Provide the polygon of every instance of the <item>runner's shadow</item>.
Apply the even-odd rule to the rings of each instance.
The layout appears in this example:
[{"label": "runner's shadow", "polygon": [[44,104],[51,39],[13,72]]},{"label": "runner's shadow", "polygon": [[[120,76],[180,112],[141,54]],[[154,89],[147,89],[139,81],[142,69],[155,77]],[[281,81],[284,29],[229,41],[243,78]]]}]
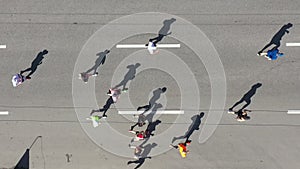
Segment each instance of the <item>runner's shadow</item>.
[{"label": "runner's shadow", "polygon": [[235,107],[243,102],[247,102],[246,103],[241,109],[242,110],[244,109],[251,104],[251,99],[256,93],[257,89],[261,87],[263,85],[260,83],[256,83],[258,84],[254,84],[249,91],[245,94],[244,95],[243,97],[230,108],[229,107],[229,111],[233,111],[233,110]]},{"label": "runner's shadow", "polygon": [[38,66],[41,64],[42,64],[42,60],[43,60],[45,55],[49,53],[48,52],[46,49],[42,51],[38,53],[38,54],[34,60],[32,61],[31,65],[32,66],[24,70],[20,71],[20,73],[21,75],[26,72],[30,71],[30,72],[26,77],[27,79],[31,79],[31,77],[30,76],[36,71]]},{"label": "runner's shadow", "polygon": [[107,54],[110,53],[110,50],[106,49],[106,50],[95,55],[97,56],[98,56],[98,57],[95,62],[94,66],[93,66],[85,72],[87,74],[91,72],[92,71],[94,71],[93,74],[98,74],[97,70],[100,66],[102,63],[102,66],[105,62]]},{"label": "runner's shadow", "polygon": [[184,139],[185,137],[186,141],[184,142],[188,142],[190,137],[193,133],[195,130],[199,130],[199,127],[201,123],[201,119],[203,118],[205,113],[203,112],[202,112],[199,114],[194,115],[191,119],[192,120],[192,124],[189,127],[187,131],[183,136],[173,137],[172,142],[173,144],[176,140],[180,139]]},{"label": "runner's shadow", "polygon": [[176,20],[175,18],[171,18],[171,19],[164,20],[163,23],[163,27],[159,30],[158,35],[157,37],[150,39],[148,40],[152,42],[153,42],[154,46],[155,45],[159,42],[163,40],[162,39],[166,36],[171,34],[172,33],[168,31],[170,31],[171,24],[175,22]]},{"label": "runner's shadow", "polygon": [[263,51],[272,45],[274,45],[276,46],[272,48],[272,50],[274,49],[278,49],[280,47],[282,38],[285,34],[285,33],[289,33],[288,29],[292,27],[294,25],[290,23],[287,24],[282,26],[280,30],[273,36],[271,40],[262,50],[257,53],[259,53],[263,52]]},{"label": "runner's shadow", "polygon": [[149,138],[151,137],[149,136],[154,136],[153,132],[156,130],[156,126],[157,126],[162,122],[159,120],[157,120],[153,122],[149,122],[149,123],[146,129],[146,137]]},{"label": "runner's shadow", "polygon": [[[147,114],[145,119],[150,123],[153,121],[154,116],[156,113],[158,109],[163,107],[162,104],[158,103],[154,103],[153,106],[152,111],[151,112]],[[147,111],[143,112],[146,113],[146,112]]]},{"label": "runner's shadow", "polygon": [[123,86],[123,89],[121,90],[126,90],[126,86],[129,81],[134,79],[136,74],[136,69],[141,65],[140,63],[136,63],[134,66],[134,64],[130,65],[127,66],[127,69],[129,69],[127,73],[125,75],[123,80],[113,88],[119,88],[117,87]]},{"label": "runner's shadow", "polygon": [[159,88],[153,91],[153,95],[149,101],[148,105],[140,106],[137,108],[137,112],[138,111],[142,109],[146,109],[144,111],[144,113],[151,109],[159,98],[160,98],[161,94],[166,92],[167,88],[165,87],[161,88]]},{"label": "runner's shadow", "polygon": [[150,158],[152,157],[148,156],[152,149],[158,145],[155,143],[150,144],[150,143],[148,144],[145,146],[144,147],[142,143],[140,146],[143,150],[144,149],[141,155],[141,156],[142,157],[137,160],[133,161],[129,161],[128,160],[127,165],[134,163],[135,164],[139,164],[134,168],[137,169],[143,165],[146,159],[152,159]]},{"label": "runner's shadow", "polygon": [[106,113],[110,107],[114,102],[112,97],[109,97],[106,102],[104,106],[100,109],[96,110],[92,110],[90,114],[90,117],[93,113],[98,112],[103,112],[103,115],[101,116],[106,117]]}]

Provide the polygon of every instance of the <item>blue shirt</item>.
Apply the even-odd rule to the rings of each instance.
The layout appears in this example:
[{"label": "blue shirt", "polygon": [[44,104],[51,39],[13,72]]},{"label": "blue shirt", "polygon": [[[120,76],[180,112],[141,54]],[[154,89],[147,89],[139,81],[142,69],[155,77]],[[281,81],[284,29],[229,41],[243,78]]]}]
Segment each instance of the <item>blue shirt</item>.
[{"label": "blue shirt", "polygon": [[277,56],[281,56],[278,49],[273,49],[275,50],[270,50],[267,52],[267,56],[271,58],[273,60],[275,60],[279,57]]}]

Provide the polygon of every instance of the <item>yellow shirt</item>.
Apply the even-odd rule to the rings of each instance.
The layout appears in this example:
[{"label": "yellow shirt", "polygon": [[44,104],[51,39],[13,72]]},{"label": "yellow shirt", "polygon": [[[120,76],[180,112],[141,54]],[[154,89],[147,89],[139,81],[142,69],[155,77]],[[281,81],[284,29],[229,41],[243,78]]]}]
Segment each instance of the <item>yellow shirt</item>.
[{"label": "yellow shirt", "polygon": [[184,144],[179,144],[178,147],[179,147],[179,151],[182,157],[185,158],[187,154],[186,146],[182,145]]}]

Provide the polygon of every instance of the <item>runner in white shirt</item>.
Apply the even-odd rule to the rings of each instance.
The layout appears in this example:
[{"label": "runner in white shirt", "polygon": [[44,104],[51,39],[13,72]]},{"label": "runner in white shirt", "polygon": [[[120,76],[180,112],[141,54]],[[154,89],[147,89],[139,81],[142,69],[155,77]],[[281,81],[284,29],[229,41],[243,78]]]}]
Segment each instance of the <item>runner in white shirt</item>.
[{"label": "runner in white shirt", "polygon": [[146,44],[148,50],[150,54],[154,54],[158,53],[158,50],[156,46],[153,42],[149,40],[148,44]]}]

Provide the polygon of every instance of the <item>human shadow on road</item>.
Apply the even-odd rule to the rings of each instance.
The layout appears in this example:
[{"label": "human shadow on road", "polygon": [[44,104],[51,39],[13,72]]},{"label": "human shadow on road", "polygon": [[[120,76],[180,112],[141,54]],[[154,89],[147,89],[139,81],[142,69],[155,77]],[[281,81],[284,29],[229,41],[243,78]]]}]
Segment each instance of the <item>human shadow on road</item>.
[{"label": "human shadow on road", "polygon": [[134,79],[135,77],[137,68],[142,64],[139,63],[135,63],[137,64],[132,64],[127,66],[127,69],[129,69],[127,73],[125,75],[123,80],[113,88],[119,88],[117,87],[123,86],[122,90],[127,90],[126,86],[129,81]]},{"label": "human shadow on road", "polygon": [[149,101],[148,105],[140,106],[137,108],[137,112],[138,111],[142,109],[144,109],[144,112],[146,112],[151,109],[159,98],[160,98],[161,94],[166,92],[167,88],[165,87],[161,88],[159,88],[153,91],[153,95]]},{"label": "human shadow on road", "polygon": [[163,23],[163,27],[159,30],[158,35],[157,37],[149,39],[149,41],[154,42],[152,43],[156,46],[157,43],[161,41],[162,41],[162,39],[166,36],[170,35],[172,33],[170,32],[169,31],[172,23],[176,21],[176,19],[175,18],[171,18],[171,19],[164,20]]},{"label": "human shadow on road", "polygon": [[114,102],[112,97],[110,96],[107,100],[105,105],[100,109],[96,110],[91,110],[93,111],[89,114],[91,115],[96,112],[103,112],[102,118],[103,116],[104,118],[107,117],[106,113],[110,107]]},{"label": "human shadow on road", "polygon": [[192,117],[191,116],[192,123],[189,127],[185,134],[181,136],[175,137],[173,137],[172,142],[173,144],[176,140],[180,139],[184,139],[185,137],[186,141],[184,142],[188,142],[190,141],[190,137],[193,133],[195,130],[199,130],[199,127],[201,123],[201,119],[203,118],[205,113],[203,112],[199,113],[201,114],[197,114]]},{"label": "human shadow on road", "polygon": [[149,123],[146,129],[146,138],[150,138],[150,136],[154,136],[153,132],[157,129],[155,128],[162,122],[159,120],[157,120],[153,122],[149,122]]},{"label": "human shadow on road", "polygon": [[105,62],[107,54],[110,53],[110,50],[106,49],[106,50],[95,55],[97,56],[98,56],[98,57],[95,62],[94,66],[93,66],[85,72],[87,74],[91,72],[91,71],[95,71],[93,73],[93,75],[98,75],[98,72],[97,71],[101,64],[103,65]]},{"label": "human shadow on road", "polygon": [[266,49],[272,45],[276,45],[271,49],[273,50],[278,49],[280,47],[282,38],[285,34],[285,33],[289,33],[288,29],[292,27],[294,25],[290,23],[287,24],[283,25],[279,31],[274,35],[269,43],[262,48],[264,49],[262,49],[257,53],[259,54],[261,53]]},{"label": "human shadow on road", "polygon": [[[163,107],[162,104],[158,103],[154,103],[153,106],[152,111],[147,114],[145,118],[146,118],[146,119],[150,124],[153,120],[153,118],[156,113],[158,109]],[[145,110],[145,112],[143,114],[147,112]]]},{"label": "human shadow on road", "polygon": [[31,79],[31,77],[30,76],[36,71],[38,66],[41,64],[42,64],[42,60],[43,60],[45,55],[49,53],[48,52],[46,49],[42,51],[38,53],[38,54],[34,60],[32,61],[31,65],[32,66],[24,70],[20,71],[20,75],[21,75],[26,72],[30,71],[30,72],[26,77],[26,79]]},{"label": "human shadow on road", "polygon": [[144,149],[142,153],[140,158],[137,160],[133,161],[129,161],[128,160],[127,165],[134,163],[135,164],[139,164],[133,169],[137,169],[143,165],[146,159],[151,159],[151,156],[148,156],[152,149],[158,145],[155,143],[150,144],[150,143],[144,146],[142,145],[145,143],[143,143],[138,147],[142,147],[140,148]]},{"label": "human shadow on road", "polygon": [[245,93],[243,97],[230,108],[229,107],[229,111],[233,111],[234,108],[238,105],[244,102],[246,102],[246,104],[240,109],[242,110],[244,109],[251,104],[251,99],[256,93],[257,89],[261,87],[262,85],[261,83],[257,83],[253,85],[249,91],[246,94]]}]

